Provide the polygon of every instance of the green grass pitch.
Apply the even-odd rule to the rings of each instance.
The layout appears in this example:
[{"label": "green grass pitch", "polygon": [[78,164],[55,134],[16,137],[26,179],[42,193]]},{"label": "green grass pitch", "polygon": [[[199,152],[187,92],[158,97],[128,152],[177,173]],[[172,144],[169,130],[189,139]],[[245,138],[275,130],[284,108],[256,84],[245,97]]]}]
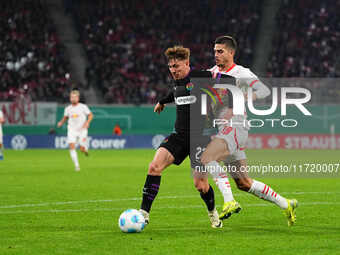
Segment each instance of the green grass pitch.
[{"label": "green grass pitch", "polygon": [[[224,229],[211,229],[205,207],[193,185],[188,160],[178,167],[173,165],[164,172],[159,194],[154,203],[150,217],[151,222],[141,234],[125,234],[120,231],[117,224],[120,213],[129,208],[139,208],[141,195],[148,165],[154,154],[153,150],[92,151],[89,158],[79,155],[81,171],[75,172],[67,150],[37,150],[15,151],[6,150],[4,161],[0,161],[0,254],[128,254],[327,254],[340,254],[340,183],[338,178],[259,178],[283,196],[299,199],[300,205],[297,211],[297,224],[289,229],[286,220],[280,209],[274,205],[239,190],[232,184],[235,197],[243,207],[241,213],[224,222]],[[248,163],[261,162],[277,163],[304,162],[339,163],[339,151],[295,151],[273,150],[248,150]],[[216,201],[219,211],[222,204],[222,196],[214,185]]]}]

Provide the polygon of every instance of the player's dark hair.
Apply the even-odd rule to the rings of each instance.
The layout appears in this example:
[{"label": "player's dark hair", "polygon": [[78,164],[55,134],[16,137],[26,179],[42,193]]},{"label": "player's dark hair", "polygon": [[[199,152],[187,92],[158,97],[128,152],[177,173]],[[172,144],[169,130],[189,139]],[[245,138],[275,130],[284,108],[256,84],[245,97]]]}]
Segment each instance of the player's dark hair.
[{"label": "player's dark hair", "polygon": [[188,48],[184,48],[184,47],[180,45],[176,45],[176,46],[169,48],[164,53],[168,60],[168,61],[172,59],[185,60],[190,58],[190,49]]},{"label": "player's dark hair", "polygon": [[224,36],[220,36],[215,39],[215,44],[223,44],[228,47],[232,49],[236,52],[237,48],[237,43],[235,39],[231,36],[226,35]]},{"label": "player's dark hair", "polygon": [[80,98],[80,91],[77,89],[73,88],[70,93],[71,94],[75,94],[79,96]]}]

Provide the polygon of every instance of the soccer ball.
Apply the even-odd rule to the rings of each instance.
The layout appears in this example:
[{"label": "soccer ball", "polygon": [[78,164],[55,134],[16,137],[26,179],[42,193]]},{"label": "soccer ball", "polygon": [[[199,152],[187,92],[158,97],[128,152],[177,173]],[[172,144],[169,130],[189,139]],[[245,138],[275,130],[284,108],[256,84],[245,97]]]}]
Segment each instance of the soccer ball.
[{"label": "soccer ball", "polygon": [[119,218],[118,225],[121,230],[126,233],[133,233],[140,232],[144,229],[145,225],[145,220],[142,214],[138,210],[134,209],[128,209],[121,214]]}]

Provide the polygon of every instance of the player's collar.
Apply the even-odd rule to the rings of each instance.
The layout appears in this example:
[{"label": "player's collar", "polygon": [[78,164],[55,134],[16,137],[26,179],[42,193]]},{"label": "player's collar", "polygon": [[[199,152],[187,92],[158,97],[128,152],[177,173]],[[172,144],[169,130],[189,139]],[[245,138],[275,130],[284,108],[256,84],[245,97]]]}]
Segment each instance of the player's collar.
[{"label": "player's collar", "polygon": [[233,65],[225,71],[227,73],[233,69],[236,65],[234,62]]},{"label": "player's collar", "polygon": [[186,77],[182,79],[176,80],[175,81],[176,86],[185,86],[188,82],[189,84],[190,80],[189,75],[187,76]]},{"label": "player's collar", "polygon": [[190,82],[190,73],[192,69],[190,68],[189,72],[188,72],[187,76],[182,79],[176,80],[175,81],[176,86],[184,86],[188,83]]},{"label": "player's collar", "polygon": [[230,67],[226,70],[219,71],[219,67],[217,65],[217,68],[219,72],[223,72],[227,73],[231,71],[236,65],[234,62],[231,67]]}]

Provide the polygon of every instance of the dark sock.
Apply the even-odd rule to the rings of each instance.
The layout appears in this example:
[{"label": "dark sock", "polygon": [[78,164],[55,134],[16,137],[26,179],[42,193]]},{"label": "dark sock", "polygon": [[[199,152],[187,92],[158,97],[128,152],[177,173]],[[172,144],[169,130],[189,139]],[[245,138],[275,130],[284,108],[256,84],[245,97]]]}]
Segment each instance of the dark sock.
[{"label": "dark sock", "polygon": [[212,211],[215,207],[214,193],[213,189],[209,184],[209,188],[208,192],[205,193],[201,192],[200,193],[201,198],[203,199],[208,209],[208,211]]},{"label": "dark sock", "polygon": [[146,181],[144,185],[143,192],[143,197],[142,201],[141,208],[142,209],[148,212],[150,211],[151,207],[152,204],[158,192],[161,180],[161,176],[157,176],[147,175]]}]

